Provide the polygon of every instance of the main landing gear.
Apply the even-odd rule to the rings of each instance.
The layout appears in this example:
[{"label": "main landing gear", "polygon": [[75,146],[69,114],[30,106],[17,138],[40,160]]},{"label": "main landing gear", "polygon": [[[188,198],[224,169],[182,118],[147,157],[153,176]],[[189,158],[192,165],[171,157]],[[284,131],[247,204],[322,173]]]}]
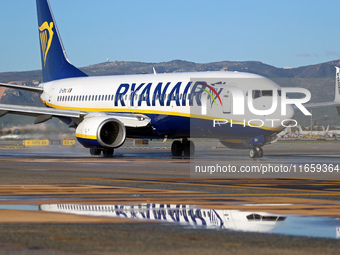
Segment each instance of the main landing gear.
[{"label": "main landing gear", "polygon": [[187,138],[183,138],[182,141],[182,142],[178,140],[173,141],[171,148],[172,155],[175,156],[182,156],[182,152],[185,156],[189,157],[194,155],[195,151],[195,147],[193,142],[188,140]]},{"label": "main landing gear", "polygon": [[103,156],[106,157],[112,157],[114,153],[114,149],[113,148],[99,149],[95,148],[92,148],[90,149],[90,153],[92,156],[96,156],[100,155],[103,151]]},{"label": "main landing gear", "polygon": [[249,150],[249,154],[250,158],[262,158],[263,156],[263,149],[261,147],[255,146],[257,147],[254,147]]}]

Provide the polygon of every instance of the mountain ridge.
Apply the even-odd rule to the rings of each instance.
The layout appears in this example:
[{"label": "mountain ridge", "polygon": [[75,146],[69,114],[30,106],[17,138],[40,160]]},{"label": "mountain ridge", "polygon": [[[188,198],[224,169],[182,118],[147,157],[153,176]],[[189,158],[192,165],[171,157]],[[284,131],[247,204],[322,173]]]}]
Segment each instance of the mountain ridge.
[{"label": "mountain ridge", "polygon": [[[340,60],[335,60],[327,62],[293,68],[280,68],[257,61],[223,61],[204,63],[198,63],[177,59],[169,61],[156,63],[156,62],[123,61],[103,62],[79,68],[90,76],[97,75],[112,75],[135,74],[152,73],[152,68],[154,67],[158,73],[167,72],[182,72],[217,71],[230,71],[249,72],[261,75],[268,78],[290,78],[294,77],[307,78],[316,78],[325,77],[334,74],[334,66],[340,66]],[[13,80],[36,80],[40,82],[42,81],[42,74],[41,70],[32,70],[28,71],[0,72],[0,82],[8,82]]]},{"label": "mountain ridge", "polygon": [[[90,76],[140,74],[153,73],[153,67],[159,73],[214,71],[233,71],[254,73],[263,76],[272,80],[282,87],[300,87],[308,89],[312,95],[311,102],[333,101],[334,97],[335,70],[334,66],[340,66],[340,60],[335,60],[318,64],[305,66],[294,68],[279,68],[257,61],[223,61],[207,63],[198,63],[178,59],[170,61],[157,63],[150,63],[134,61],[124,61],[104,62],[79,68],[84,72]],[[12,82],[31,86],[35,86],[42,82],[42,72],[38,70],[18,72],[6,72],[0,73],[0,81],[5,83]],[[6,89],[0,101],[0,103],[26,105],[43,106],[38,96],[28,92],[23,91],[19,92],[12,89]],[[319,120],[326,116],[338,120],[335,108],[330,110],[321,110],[313,111],[313,115],[319,115]],[[303,115],[301,118],[307,119]]]}]

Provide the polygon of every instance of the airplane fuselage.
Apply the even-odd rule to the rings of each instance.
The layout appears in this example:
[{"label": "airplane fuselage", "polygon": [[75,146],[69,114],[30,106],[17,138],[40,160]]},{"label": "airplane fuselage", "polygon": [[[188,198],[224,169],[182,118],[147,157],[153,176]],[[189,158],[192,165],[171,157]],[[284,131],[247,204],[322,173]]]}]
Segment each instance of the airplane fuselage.
[{"label": "airplane fuselage", "polygon": [[[128,137],[143,136],[151,138],[168,136],[169,138],[182,137],[241,138],[255,137],[262,134],[267,135],[279,132],[283,129],[281,120],[293,118],[293,111],[290,105],[286,115],[282,116],[279,105],[275,112],[269,115],[255,115],[246,107],[247,95],[249,88],[255,92],[280,90],[279,86],[270,80],[258,75],[238,72],[201,72],[197,73],[180,73],[91,77],[74,78],[58,80],[41,84],[44,89],[41,99],[48,106],[53,108],[91,112],[118,113],[136,113],[145,115],[151,119],[150,129],[141,134],[139,130],[132,130],[128,132]],[[235,88],[242,92],[246,99],[244,103],[245,107],[244,114],[235,116],[233,106],[233,92]],[[250,95],[255,109],[264,110],[272,106],[272,95],[266,95],[257,96]],[[205,89],[204,84],[213,84],[213,89]],[[220,125],[216,125],[216,120],[220,121]],[[229,125],[222,125],[223,120]]]}]

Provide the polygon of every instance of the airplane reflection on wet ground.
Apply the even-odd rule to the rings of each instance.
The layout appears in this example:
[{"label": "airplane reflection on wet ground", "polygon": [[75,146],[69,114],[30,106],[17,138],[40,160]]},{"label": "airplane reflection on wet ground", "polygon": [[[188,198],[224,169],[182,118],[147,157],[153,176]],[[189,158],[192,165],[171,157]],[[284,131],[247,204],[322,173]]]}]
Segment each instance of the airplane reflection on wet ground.
[{"label": "airplane reflection on wet ground", "polygon": [[340,238],[340,218],[312,216],[286,215],[254,211],[229,210],[225,209],[209,209],[199,208],[198,206],[181,204],[166,204],[146,203],[129,205],[95,204],[68,204],[54,204],[28,205],[0,205],[0,209],[19,210],[31,210],[35,211],[39,210],[49,212],[82,215],[97,217],[105,216],[110,217],[134,219],[139,221],[180,224],[184,227],[200,228],[251,232],[258,232],[289,235],[330,238]]}]

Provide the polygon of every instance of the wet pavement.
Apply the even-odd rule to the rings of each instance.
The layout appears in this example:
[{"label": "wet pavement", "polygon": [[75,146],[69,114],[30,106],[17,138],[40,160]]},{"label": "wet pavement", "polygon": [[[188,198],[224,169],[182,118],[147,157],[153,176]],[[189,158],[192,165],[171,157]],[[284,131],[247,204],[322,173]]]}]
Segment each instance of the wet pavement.
[{"label": "wet pavement", "polygon": [[192,166],[197,163],[202,164],[222,163],[234,165],[238,167],[270,164],[279,165],[327,164],[327,166],[340,164],[340,143],[299,143],[294,144],[286,143],[268,146],[263,159],[248,159],[247,152],[223,149],[214,144],[201,144],[194,159],[170,157],[170,150],[159,145],[135,149],[128,146],[117,151],[115,158],[89,157],[88,151],[80,148],[66,149],[0,149],[0,253],[29,254],[39,254],[47,251],[55,254],[112,253],[127,254],[132,253],[151,254],[161,252],[167,254],[182,252],[189,254],[210,253],[261,254],[335,254],[339,251],[340,183],[336,170],[325,172],[307,171],[284,173],[262,173],[253,178],[247,173],[238,173],[237,177],[230,174],[214,178],[192,178]]}]

